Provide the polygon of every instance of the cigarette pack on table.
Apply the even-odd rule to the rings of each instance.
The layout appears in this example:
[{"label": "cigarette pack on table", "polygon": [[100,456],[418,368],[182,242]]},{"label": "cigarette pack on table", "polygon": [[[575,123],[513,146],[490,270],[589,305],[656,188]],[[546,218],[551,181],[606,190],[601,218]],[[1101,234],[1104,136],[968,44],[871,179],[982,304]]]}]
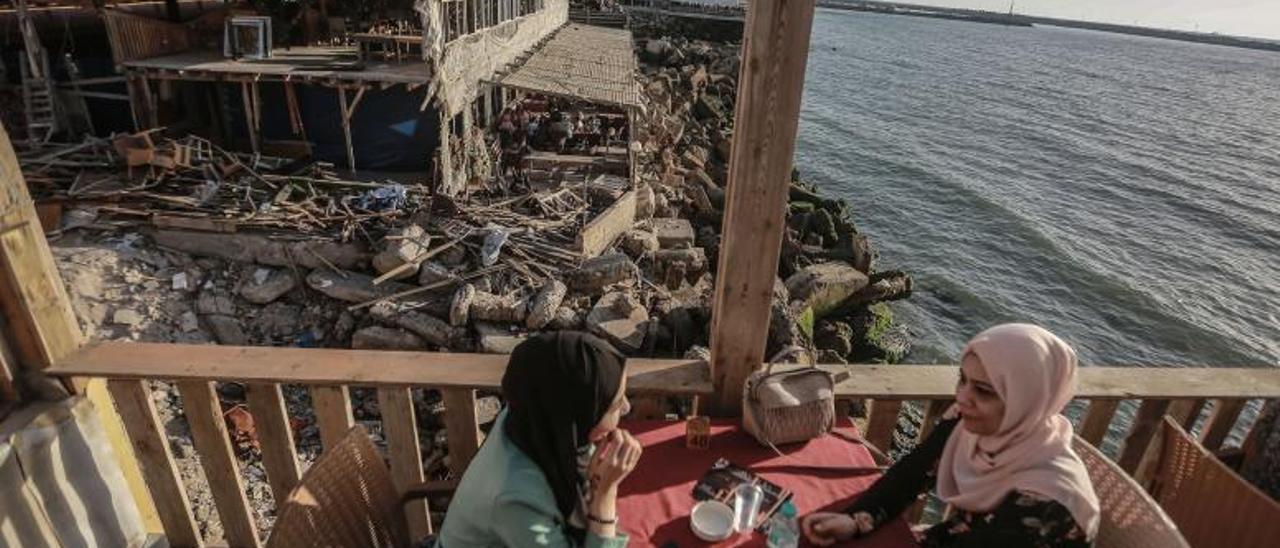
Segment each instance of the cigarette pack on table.
[{"label": "cigarette pack on table", "polygon": [[692,493],[694,498],[699,501],[711,499],[718,500],[732,508],[734,503],[734,493],[736,488],[743,484],[753,484],[760,488],[763,493],[763,500],[755,521],[757,525],[756,530],[767,533],[771,518],[781,506],[792,498],[792,491],[768,481],[749,471],[724,459],[718,459],[695,485]]}]

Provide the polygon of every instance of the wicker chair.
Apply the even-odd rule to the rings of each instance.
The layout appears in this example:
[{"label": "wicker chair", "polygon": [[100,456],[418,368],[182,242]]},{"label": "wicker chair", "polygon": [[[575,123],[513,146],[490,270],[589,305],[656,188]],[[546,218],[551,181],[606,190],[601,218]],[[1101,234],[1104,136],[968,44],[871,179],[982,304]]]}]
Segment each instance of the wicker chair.
[{"label": "wicker chair", "polygon": [[1225,546],[1236,548],[1269,547],[1280,545],[1280,504],[1245,480],[1221,462],[1170,418],[1165,417],[1160,458],[1150,492],[1177,525],[1193,547],[1202,548]]},{"label": "wicker chair", "polygon": [[394,486],[387,466],[363,427],[355,426],[338,445],[325,451],[303,476],[286,501],[279,505],[279,514],[267,543],[268,548],[310,547],[319,545],[358,548],[408,547],[412,545],[403,506],[405,498]]},{"label": "wicker chair", "polygon": [[1094,548],[1190,548],[1176,526],[1153,499],[1130,476],[1093,446],[1081,438],[1076,437],[1073,444],[1074,450],[1085,464],[1101,507],[1101,522]]}]

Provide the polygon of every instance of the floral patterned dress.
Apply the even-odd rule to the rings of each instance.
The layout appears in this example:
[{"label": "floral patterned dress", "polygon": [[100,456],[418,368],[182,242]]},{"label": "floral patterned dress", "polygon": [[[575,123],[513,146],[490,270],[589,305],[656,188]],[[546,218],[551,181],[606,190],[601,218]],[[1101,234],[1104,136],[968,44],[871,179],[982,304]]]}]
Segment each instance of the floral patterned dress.
[{"label": "floral patterned dress", "polygon": [[[946,520],[923,531],[919,536],[920,545],[927,548],[1088,548],[1092,545],[1067,508],[1056,501],[1025,492],[1013,490],[997,507],[988,512],[953,511]],[[936,483],[937,465],[948,438],[958,422],[954,419],[940,422],[923,443],[896,463],[861,497],[847,509],[847,513],[867,512],[877,526],[895,518],[916,500],[918,496]]]}]

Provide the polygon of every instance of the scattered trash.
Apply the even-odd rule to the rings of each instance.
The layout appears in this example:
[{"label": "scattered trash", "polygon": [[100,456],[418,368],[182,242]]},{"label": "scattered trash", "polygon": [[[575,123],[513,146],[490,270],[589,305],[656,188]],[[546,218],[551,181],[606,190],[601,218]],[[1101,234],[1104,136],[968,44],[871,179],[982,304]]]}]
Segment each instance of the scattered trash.
[{"label": "scattered trash", "polygon": [[507,241],[510,235],[510,231],[502,227],[491,224],[485,228],[488,232],[485,237],[481,252],[482,264],[486,267],[494,265],[498,260],[502,247]]},{"label": "scattered trash", "polygon": [[407,200],[407,189],[402,184],[392,183],[385,186],[368,191],[354,200],[353,206],[366,211],[377,212],[402,209],[405,205]]},{"label": "scattered trash", "polygon": [[186,272],[177,272],[172,277],[172,289],[177,290],[185,290],[189,289],[188,278]]}]

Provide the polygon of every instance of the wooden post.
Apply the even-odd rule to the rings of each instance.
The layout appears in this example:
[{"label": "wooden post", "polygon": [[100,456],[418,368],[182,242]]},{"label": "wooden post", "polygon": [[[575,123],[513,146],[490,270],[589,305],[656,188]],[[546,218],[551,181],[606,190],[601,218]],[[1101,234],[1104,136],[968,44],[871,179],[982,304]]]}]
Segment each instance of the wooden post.
[{"label": "wooden post", "polygon": [[241,85],[243,107],[245,112],[245,120],[246,128],[253,152],[258,153],[260,149],[254,116],[255,108],[249,82],[242,80]]},{"label": "wooden post", "polygon": [[353,173],[356,171],[356,167],[350,126],[351,120],[355,111],[363,97],[368,87],[360,87],[349,107],[345,92],[345,88],[337,87],[338,92],[342,119],[342,126],[348,159],[349,170]]},{"label": "wooden post", "polygon": [[723,237],[717,278],[711,337],[711,362],[716,394],[713,403],[716,414],[739,415],[744,378],[763,363],[772,293],[784,228],[784,218],[815,0],[760,0],[750,4],[744,28],[742,55],[726,201]]}]

